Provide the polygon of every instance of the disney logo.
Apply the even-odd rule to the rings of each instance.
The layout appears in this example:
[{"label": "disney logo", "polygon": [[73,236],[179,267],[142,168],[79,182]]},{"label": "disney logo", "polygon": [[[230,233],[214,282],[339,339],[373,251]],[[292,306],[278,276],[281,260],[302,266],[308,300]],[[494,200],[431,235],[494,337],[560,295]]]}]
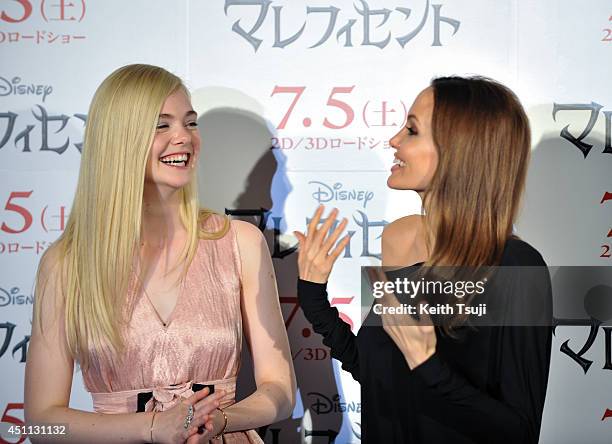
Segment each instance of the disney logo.
[{"label": "disney logo", "polygon": [[0,287],[0,308],[9,305],[20,305],[33,304],[34,300],[34,296],[28,296],[19,294],[20,291],[18,287],[13,287],[8,291]]},{"label": "disney logo", "polygon": [[325,414],[333,412],[341,413],[348,412],[352,412],[361,413],[361,403],[349,402],[351,403],[341,402],[338,394],[333,395],[331,399],[321,393],[315,392],[310,392],[307,396],[314,396],[315,400],[311,405],[312,410],[317,414]]},{"label": "disney logo", "polygon": [[366,208],[367,204],[374,197],[374,192],[370,191],[356,190],[343,190],[343,183],[337,182],[331,186],[319,181],[310,181],[309,184],[314,184],[318,186],[315,192],[313,192],[312,197],[319,203],[326,203],[333,200],[340,201],[355,201],[363,203],[363,208]]},{"label": "disney logo", "polygon": [[31,95],[42,96],[42,101],[44,102],[47,96],[52,93],[53,89],[52,85],[32,84],[21,84],[22,80],[21,78],[16,76],[9,80],[0,76],[0,97],[11,95]]}]

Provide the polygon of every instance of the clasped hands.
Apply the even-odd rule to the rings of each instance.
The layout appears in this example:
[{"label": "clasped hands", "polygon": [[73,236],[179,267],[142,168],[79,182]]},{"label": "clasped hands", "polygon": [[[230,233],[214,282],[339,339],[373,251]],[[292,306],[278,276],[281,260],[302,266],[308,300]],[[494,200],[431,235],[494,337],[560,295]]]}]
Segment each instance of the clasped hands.
[{"label": "clasped hands", "polygon": [[[226,393],[222,389],[210,395],[209,387],[205,388],[182,400],[175,406],[165,411],[156,413],[153,419],[150,440],[155,443],[171,443],[202,444],[207,443],[223,430],[225,420],[222,415],[217,409],[220,405],[220,401]],[[188,428],[185,428],[185,421],[189,412],[189,406],[193,406],[193,415]]]}]

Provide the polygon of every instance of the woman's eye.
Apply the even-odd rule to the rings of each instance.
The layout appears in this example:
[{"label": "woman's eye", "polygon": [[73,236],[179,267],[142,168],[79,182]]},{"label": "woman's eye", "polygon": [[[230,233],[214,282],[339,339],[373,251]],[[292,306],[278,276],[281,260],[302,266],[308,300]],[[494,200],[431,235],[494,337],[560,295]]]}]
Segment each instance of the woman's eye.
[{"label": "woman's eye", "polygon": [[198,125],[199,124],[195,121],[192,121],[187,124],[188,127],[193,128],[197,127]]},{"label": "woman's eye", "polygon": [[169,125],[165,123],[159,123],[156,128],[159,130],[160,129],[164,129],[169,127]]},{"label": "woman's eye", "polygon": [[406,127],[406,128],[408,131],[409,135],[415,135],[418,133],[411,127]]}]

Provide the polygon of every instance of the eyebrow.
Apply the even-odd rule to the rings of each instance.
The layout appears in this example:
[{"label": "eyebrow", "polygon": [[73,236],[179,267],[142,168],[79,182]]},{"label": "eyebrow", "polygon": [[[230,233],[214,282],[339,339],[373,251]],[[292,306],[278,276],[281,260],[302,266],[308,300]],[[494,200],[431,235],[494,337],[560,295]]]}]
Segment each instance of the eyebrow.
[{"label": "eyebrow", "polygon": [[[174,118],[175,116],[171,114],[165,113],[159,114],[159,117],[162,118]],[[193,110],[189,110],[185,115],[185,117],[192,116],[197,116],[197,113]]]},{"label": "eyebrow", "polygon": [[417,116],[413,114],[409,114],[407,118],[407,119],[411,119],[411,118],[415,120],[418,124],[419,121],[417,117],[415,117]]}]

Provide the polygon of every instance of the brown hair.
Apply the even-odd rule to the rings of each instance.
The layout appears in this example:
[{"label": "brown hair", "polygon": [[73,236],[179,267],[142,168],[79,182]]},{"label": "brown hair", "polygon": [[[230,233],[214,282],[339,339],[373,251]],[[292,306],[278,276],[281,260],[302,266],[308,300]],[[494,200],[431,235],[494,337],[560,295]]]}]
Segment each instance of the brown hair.
[{"label": "brown hair", "polygon": [[530,151],[530,131],[527,116],[516,95],[508,88],[493,80],[481,77],[441,77],[433,80],[434,104],[432,120],[432,134],[439,158],[437,169],[424,196],[423,205],[426,215],[426,231],[430,254],[426,265],[476,267],[499,264],[505,243],[512,233],[525,183]]}]

